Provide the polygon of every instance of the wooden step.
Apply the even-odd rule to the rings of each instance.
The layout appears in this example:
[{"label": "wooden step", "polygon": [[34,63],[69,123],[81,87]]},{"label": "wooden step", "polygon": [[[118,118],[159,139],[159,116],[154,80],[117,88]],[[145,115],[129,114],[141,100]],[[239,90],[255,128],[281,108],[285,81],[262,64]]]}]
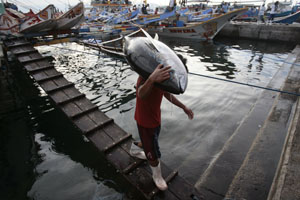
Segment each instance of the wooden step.
[{"label": "wooden step", "polygon": [[138,159],[129,165],[124,169],[122,171],[123,174],[128,174],[134,170],[138,167],[145,162],[146,162],[146,160]]},{"label": "wooden step", "polygon": [[83,133],[86,134],[84,135],[90,134],[95,131],[100,129],[114,122],[114,120],[110,118],[105,121],[100,122],[102,123],[96,125],[96,126],[91,128]]},{"label": "wooden step", "polygon": [[63,105],[76,100],[82,98],[86,97],[85,96],[85,94],[80,94],[82,93],[79,94],[74,96],[70,98],[57,102],[55,102],[59,105]]},{"label": "wooden step", "polygon": [[21,55],[33,53],[38,52],[36,49],[34,49],[30,50],[22,51],[14,53],[15,56],[20,56]]},{"label": "wooden step", "polygon": [[25,66],[25,68],[26,68],[28,72],[33,73],[35,73],[49,69],[51,69],[55,67],[53,65],[49,63],[49,65],[44,66],[36,68],[33,68],[29,65]]},{"label": "wooden step", "polygon": [[39,83],[40,83],[51,80],[63,77],[63,74],[59,73],[60,74],[56,74],[51,76],[47,76],[43,78],[38,79],[34,79]]},{"label": "wooden step", "polygon": [[130,134],[128,134],[126,135],[121,138],[116,142],[111,143],[110,145],[104,148],[104,153],[106,153],[112,149],[119,145],[125,141],[132,138],[132,135]]},{"label": "wooden step", "polygon": [[15,44],[9,45],[10,44],[7,45],[9,49],[10,48],[14,48],[24,46],[31,46],[33,45],[29,42],[16,43],[15,41]]},{"label": "wooden step", "polygon": [[[172,173],[167,176],[167,178],[165,178],[166,183],[169,184],[172,180],[173,179],[178,175],[178,171],[173,171]],[[148,193],[149,199],[152,199],[160,190],[156,187],[149,195]]]},{"label": "wooden step", "polygon": [[47,60],[53,57],[49,56],[45,56],[47,57],[34,58],[26,60],[22,60],[20,61],[23,65],[24,64],[40,61],[43,60]]},{"label": "wooden step", "polygon": [[[45,91],[50,94],[51,93],[59,91],[67,88],[72,87],[76,84],[73,83],[69,83],[65,85],[61,85],[57,87],[52,89],[46,90]],[[59,77],[61,77],[60,75]]]}]

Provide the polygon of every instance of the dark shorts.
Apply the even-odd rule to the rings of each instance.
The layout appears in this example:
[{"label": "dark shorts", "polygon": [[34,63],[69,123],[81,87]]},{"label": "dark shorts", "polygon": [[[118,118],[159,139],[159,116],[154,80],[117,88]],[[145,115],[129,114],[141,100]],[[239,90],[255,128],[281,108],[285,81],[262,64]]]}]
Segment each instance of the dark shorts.
[{"label": "dark shorts", "polygon": [[139,134],[143,147],[144,151],[146,156],[149,161],[154,161],[161,157],[161,154],[159,148],[158,139],[160,131],[161,126],[159,126],[155,128],[145,128],[138,125],[137,124]]}]

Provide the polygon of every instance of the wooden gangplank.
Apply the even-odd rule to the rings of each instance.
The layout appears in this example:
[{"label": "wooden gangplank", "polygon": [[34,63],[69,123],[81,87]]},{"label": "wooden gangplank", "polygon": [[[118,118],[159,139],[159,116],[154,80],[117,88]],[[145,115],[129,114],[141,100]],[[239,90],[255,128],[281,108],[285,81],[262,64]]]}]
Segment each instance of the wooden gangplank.
[{"label": "wooden gangplank", "polygon": [[54,102],[64,113],[77,128],[85,135],[116,169],[119,172],[147,199],[151,199],[156,195],[159,199],[182,200],[195,200],[204,199],[202,195],[190,184],[178,175],[178,171],[173,171],[161,161],[163,177],[168,181],[169,190],[163,192],[159,191],[152,180],[151,174],[151,170],[148,164],[144,161],[130,156],[130,148],[133,141],[132,137],[122,129],[111,119],[102,112],[89,100],[75,88],[74,84],[65,79],[63,75],[54,68],[54,65],[49,62],[49,57],[44,57],[35,49],[31,43],[27,42],[25,38],[15,38],[4,41],[6,49],[11,51],[15,56],[18,61],[22,64],[30,76],[38,83]]}]

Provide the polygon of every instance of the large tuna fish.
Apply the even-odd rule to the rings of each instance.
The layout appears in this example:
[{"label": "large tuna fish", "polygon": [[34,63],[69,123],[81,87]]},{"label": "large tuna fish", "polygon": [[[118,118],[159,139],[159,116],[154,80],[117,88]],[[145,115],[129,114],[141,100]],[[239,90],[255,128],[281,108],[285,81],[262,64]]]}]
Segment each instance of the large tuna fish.
[{"label": "large tuna fish", "polygon": [[159,64],[163,64],[163,66],[171,66],[170,78],[156,85],[166,91],[176,94],[184,93],[187,86],[187,70],[183,63],[173,50],[163,43],[157,40],[152,38],[148,33],[144,31],[147,37],[124,37],[124,43],[123,50],[126,57],[127,62],[130,64],[131,68],[135,71],[146,80]]}]

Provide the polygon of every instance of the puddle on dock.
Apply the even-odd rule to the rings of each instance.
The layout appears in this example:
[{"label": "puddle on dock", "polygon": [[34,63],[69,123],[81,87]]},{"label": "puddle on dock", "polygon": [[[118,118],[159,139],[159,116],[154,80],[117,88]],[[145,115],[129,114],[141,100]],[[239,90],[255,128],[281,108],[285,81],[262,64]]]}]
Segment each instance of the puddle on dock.
[{"label": "puddle on dock", "polygon": [[[35,98],[42,99],[42,102],[31,104],[26,101],[28,115],[24,118],[31,122],[33,131],[29,131],[36,145],[37,162],[32,167],[34,174],[32,180],[25,186],[28,188],[27,195],[29,199],[115,199],[138,199],[132,193],[128,194],[128,188],[120,178],[97,153],[90,143],[84,140],[76,130],[62,117],[60,112],[53,108],[47,101],[47,97],[42,92]],[[184,95],[180,95],[177,97],[194,111],[195,117],[193,121],[188,120],[183,111],[164,100],[162,106],[162,128],[160,136],[160,143],[163,161],[172,168],[179,168],[179,173],[193,184],[197,180],[213,158],[220,150],[244,117],[250,110],[262,90],[213,79],[193,75],[189,75],[188,87]],[[115,119],[115,122],[128,132],[133,134],[134,138],[138,138],[134,117],[135,97],[135,86],[137,75],[126,63],[112,58],[96,51],[74,43],[67,44],[39,47],[39,51],[45,55],[52,55],[55,59],[55,67],[70,81],[75,83],[77,88],[110,117]],[[190,72],[230,80],[262,86],[266,86],[293,48],[291,45],[273,44],[269,43],[243,40],[235,41],[220,39],[207,43],[196,43],[189,41],[168,40],[164,39],[166,43],[185,58]]]}]

